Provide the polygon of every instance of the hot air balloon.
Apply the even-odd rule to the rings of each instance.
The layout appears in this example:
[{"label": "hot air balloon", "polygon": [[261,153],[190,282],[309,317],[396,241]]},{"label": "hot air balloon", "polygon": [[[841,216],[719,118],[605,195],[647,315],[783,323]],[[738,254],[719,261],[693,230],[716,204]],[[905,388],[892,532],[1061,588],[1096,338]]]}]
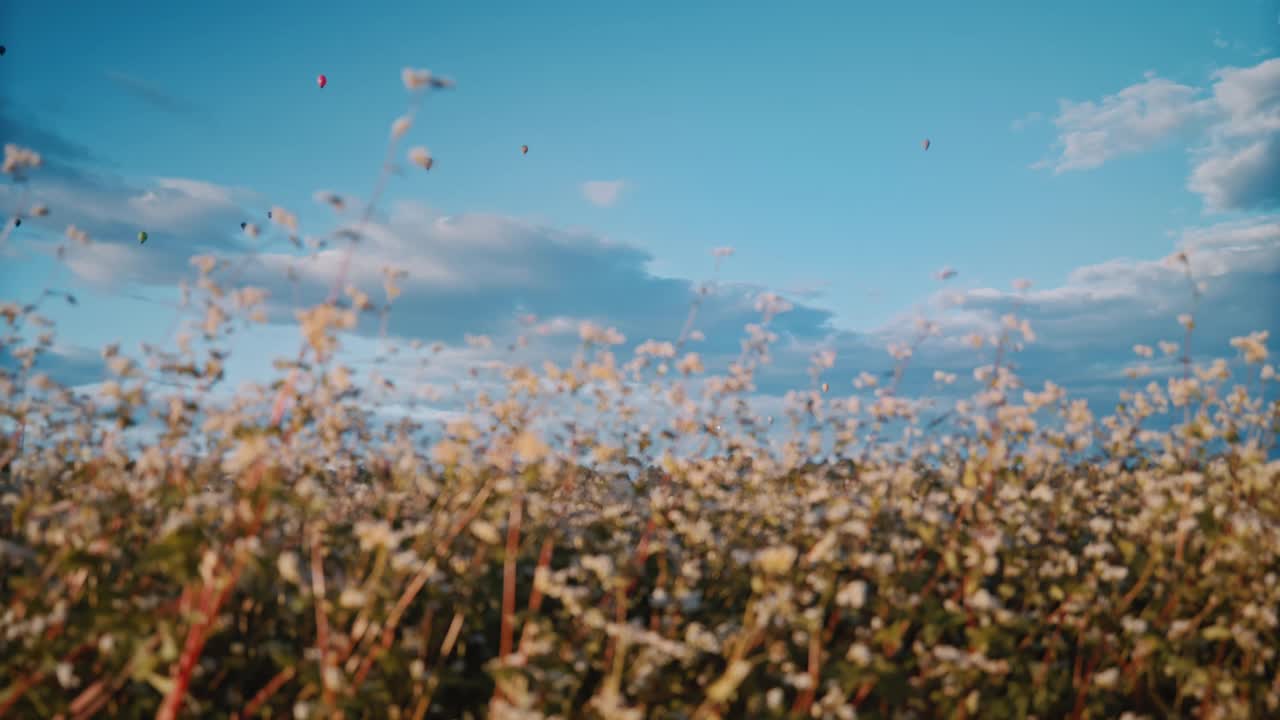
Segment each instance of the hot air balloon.
[{"label": "hot air balloon", "polygon": [[140,231],[138,234],[139,243],[144,244],[148,238],[148,234],[144,231]]},{"label": "hot air balloon", "polygon": [[1,45],[0,46],[0,56],[2,56],[5,54],[6,50],[5,46]]},{"label": "hot air balloon", "polygon": [[922,143],[922,147],[926,152],[928,150],[931,144],[930,140],[926,138]]},{"label": "hot air balloon", "polygon": [[14,222],[14,227],[20,227],[21,225],[21,219],[19,218],[15,218],[13,222]]},{"label": "hot air balloon", "polygon": [[529,149],[527,145],[523,145],[522,144],[521,149],[522,154],[527,154],[528,150]]},{"label": "hot air balloon", "polygon": [[246,222],[242,222],[240,223],[240,227],[242,230],[246,229],[247,225],[247,223]]},{"label": "hot air balloon", "polygon": [[324,74],[320,74],[317,78],[317,83],[320,88],[324,88],[327,84],[327,78]]},{"label": "hot air balloon", "polygon": [[824,393],[828,392],[829,388],[829,384],[824,382],[822,385],[822,392]]}]

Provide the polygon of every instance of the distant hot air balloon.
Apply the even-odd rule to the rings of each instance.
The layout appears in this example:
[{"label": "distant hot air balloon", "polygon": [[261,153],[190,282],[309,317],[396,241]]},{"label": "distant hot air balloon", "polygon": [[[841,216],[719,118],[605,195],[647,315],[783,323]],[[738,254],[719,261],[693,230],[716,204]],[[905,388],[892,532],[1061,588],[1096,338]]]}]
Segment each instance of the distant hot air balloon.
[{"label": "distant hot air balloon", "polygon": [[324,74],[320,74],[317,78],[317,83],[320,88],[324,88],[327,84],[327,78]]},{"label": "distant hot air balloon", "polygon": [[529,149],[527,145],[523,145],[522,144],[521,149],[522,154],[527,154],[528,150]]},{"label": "distant hot air balloon", "polygon": [[5,46],[1,45],[0,46],[0,56],[2,56],[5,54],[6,50]]},{"label": "distant hot air balloon", "polygon": [[144,231],[140,231],[138,234],[139,243],[144,244],[148,238],[148,234]]},{"label": "distant hot air balloon", "polygon": [[14,228],[22,226],[21,225],[21,218],[15,218],[13,222],[14,222]]},{"label": "distant hot air balloon", "polygon": [[240,223],[240,227],[242,230],[246,229],[247,225],[247,223],[246,222],[242,222]]},{"label": "distant hot air balloon", "polygon": [[928,150],[931,144],[930,140],[926,138],[922,143],[922,147],[926,152]]},{"label": "distant hot air balloon", "polygon": [[824,393],[828,392],[829,388],[829,384],[827,383],[823,383],[822,386],[822,392]]}]

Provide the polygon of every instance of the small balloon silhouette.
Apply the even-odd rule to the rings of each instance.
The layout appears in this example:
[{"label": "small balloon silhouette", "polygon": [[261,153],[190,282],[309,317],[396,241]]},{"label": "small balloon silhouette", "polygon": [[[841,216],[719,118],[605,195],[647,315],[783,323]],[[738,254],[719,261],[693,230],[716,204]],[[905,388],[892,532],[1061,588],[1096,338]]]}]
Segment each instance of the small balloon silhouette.
[{"label": "small balloon silhouette", "polygon": [[527,145],[522,145],[521,148],[522,154],[527,154],[528,150],[529,149]]},{"label": "small balloon silhouette", "polygon": [[928,150],[931,144],[930,140],[929,139],[925,139],[922,144],[924,150]]},{"label": "small balloon silhouette", "polygon": [[327,84],[327,78],[324,74],[320,74],[317,78],[317,82],[320,88],[324,88]]},{"label": "small balloon silhouette", "polygon": [[20,227],[21,225],[21,219],[19,218],[15,218],[14,221],[14,226],[16,227]]},{"label": "small balloon silhouette", "polygon": [[6,47],[2,45],[0,45],[0,56],[4,55],[6,51]]},{"label": "small balloon silhouette", "polygon": [[148,238],[148,234],[144,231],[138,232],[138,237],[140,244],[144,244]]}]

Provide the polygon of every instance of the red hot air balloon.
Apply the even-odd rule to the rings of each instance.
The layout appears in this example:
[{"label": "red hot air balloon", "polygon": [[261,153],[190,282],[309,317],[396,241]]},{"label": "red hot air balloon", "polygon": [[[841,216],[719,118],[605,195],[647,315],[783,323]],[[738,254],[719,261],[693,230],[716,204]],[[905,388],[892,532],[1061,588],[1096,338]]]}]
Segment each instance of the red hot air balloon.
[{"label": "red hot air balloon", "polygon": [[320,88],[324,88],[327,84],[327,78],[324,74],[320,74],[317,78],[317,83]]},{"label": "red hot air balloon", "polygon": [[523,145],[522,144],[521,149],[522,154],[527,154],[528,150],[528,146],[527,145]]},{"label": "red hot air balloon", "polygon": [[928,150],[931,144],[930,140],[929,139],[925,139],[922,144],[923,149],[926,151]]}]

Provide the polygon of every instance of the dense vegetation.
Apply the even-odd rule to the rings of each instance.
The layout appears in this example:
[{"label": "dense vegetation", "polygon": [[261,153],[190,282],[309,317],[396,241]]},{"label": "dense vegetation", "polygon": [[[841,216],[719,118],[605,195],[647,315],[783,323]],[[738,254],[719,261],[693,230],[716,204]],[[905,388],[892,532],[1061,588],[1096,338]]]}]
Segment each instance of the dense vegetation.
[{"label": "dense vegetation", "polygon": [[[1280,716],[1280,463],[1270,461],[1280,417],[1263,332],[1233,342],[1242,362],[1194,363],[1186,350],[1195,325],[1163,351],[1184,361],[1178,374],[1127,393],[1113,415],[1101,418],[1053,384],[1025,389],[1006,360],[1031,329],[1014,317],[988,347],[995,359],[974,372],[982,387],[939,426],[895,391],[911,352],[899,350],[899,373],[846,398],[819,389],[816,380],[832,358],[815,358],[815,387],[795,392],[788,430],[754,415],[746,398],[772,340],[768,322],[786,307],[767,296],[738,361],[725,375],[706,377],[700,358],[677,343],[644,342],[626,362],[609,349],[624,340],[609,329],[582,327],[583,351],[563,367],[504,367],[505,395],[476,398],[465,416],[428,444],[414,424],[381,421],[334,352],[359,313],[388,311],[398,292],[390,272],[383,307],[356,289],[300,314],[307,351],[272,385],[218,396],[232,326],[261,320],[262,292],[224,286],[216,258],[196,258],[200,279],[189,303],[203,314],[202,335],[138,362],[109,347],[103,353],[111,377],[88,399],[41,375],[39,359],[52,343],[36,303],[2,305],[3,347],[16,363],[0,377],[0,552],[0,717],[357,717],[454,718],[1251,717]],[[10,174],[39,167],[39,155],[14,148],[4,168]],[[585,402],[600,424],[551,410]],[[662,409],[658,425],[633,419],[640,403]],[[129,443],[130,427],[157,423],[161,429]],[[405,72],[410,91],[433,87],[421,74]],[[272,221],[292,234],[292,216],[276,208]]]}]

